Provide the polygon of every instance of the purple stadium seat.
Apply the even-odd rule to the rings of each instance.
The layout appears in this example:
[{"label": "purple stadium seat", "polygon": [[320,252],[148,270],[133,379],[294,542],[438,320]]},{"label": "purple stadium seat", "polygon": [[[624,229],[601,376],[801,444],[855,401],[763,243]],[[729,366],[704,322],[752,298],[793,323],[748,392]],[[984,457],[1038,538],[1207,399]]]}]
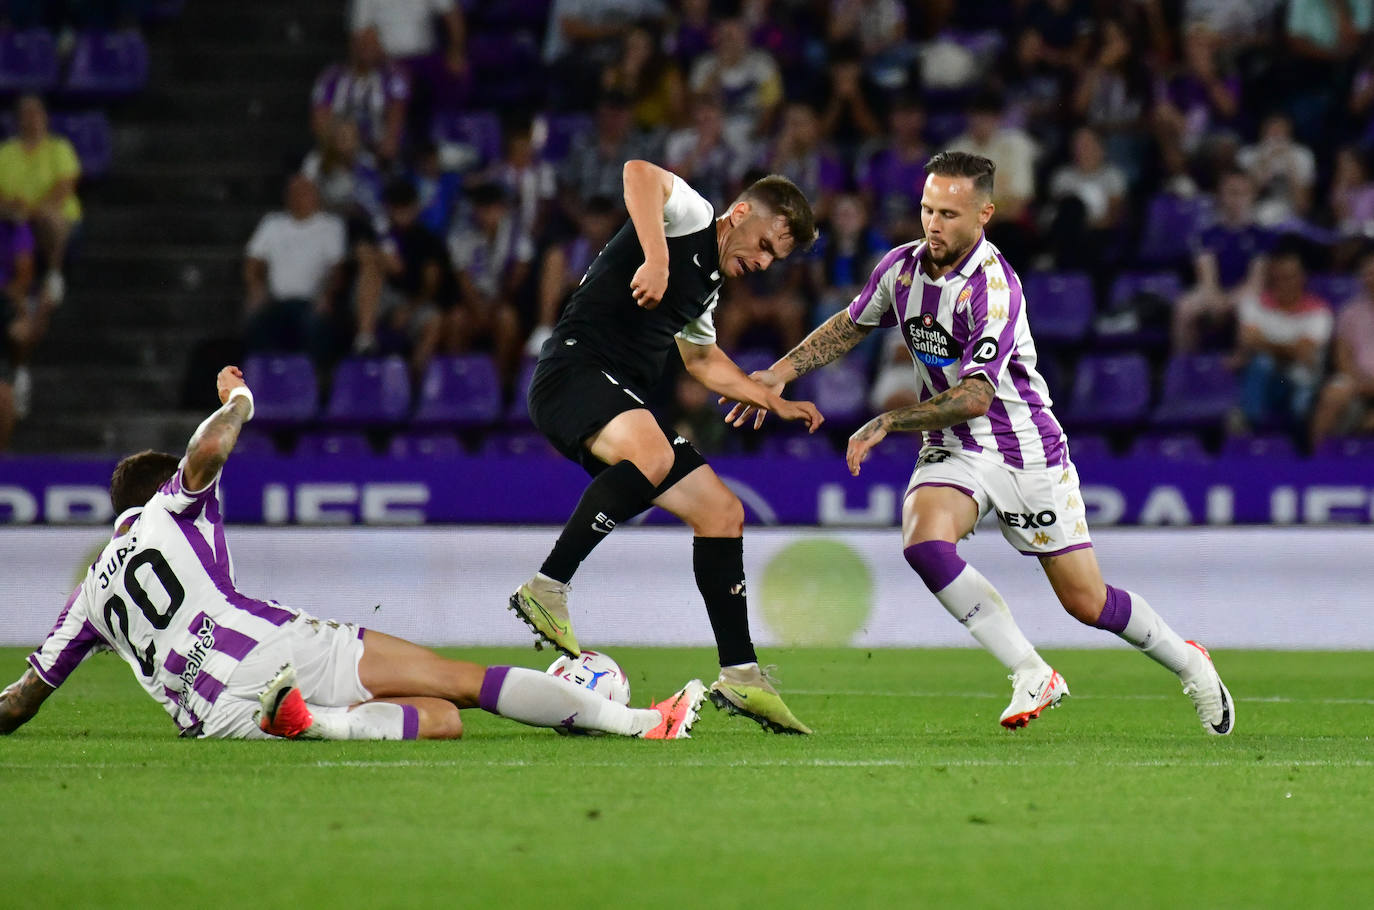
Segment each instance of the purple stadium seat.
[{"label": "purple stadium seat", "polygon": [[0,34],[0,93],[44,92],[56,86],[58,75],[58,59],[54,38],[47,30],[39,28],[20,31],[6,31]]},{"label": "purple stadium seat", "polygon": [[70,66],[63,88],[65,94],[86,97],[111,98],[135,94],[147,86],[149,63],[147,46],[141,34],[134,30],[123,30],[118,32],[85,32],[78,35],[72,53]]},{"label": "purple stadium seat", "polygon": [[1069,449],[1071,458],[1076,462],[1080,460],[1093,461],[1108,459],[1115,457],[1105,436],[1091,434],[1069,436]]},{"label": "purple stadium seat", "polygon": [[1224,457],[1237,458],[1283,458],[1292,457],[1297,453],[1291,438],[1281,435],[1257,435],[1255,436],[1234,436],[1226,438],[1221,453]]},{"label": "purple stadium seat", "polygon": [[506,423],[519,426],[527,426],[531,423],[528,411],[527,395],[538,360],[531,358],[526,358],[522,364],[510,402],[505,414]]},{"label": "purple stadium seat", "polygon": [[1130,272],[1119,275],[1113,283],[1109,296],[1109,301],[1112,309],[1118,308],[1138,294],[1153,294],[1172,302],[1182,294],[1182,284],[1177,274],[1170,272]]},{"label": "purple stadium seat", "polygon": [[1339,308],[1362,292],[1358,276],[1352,274],[1330,273],[1317,273],[1309,276],[1307,285],[1309,290],[1326,300],[1334,308]]},{"label": "purple stadium seat", "polygon": [[404,418],[410,402],[410,386],[406,363],[399,357],[383,358],[349,358],[340,363],[334,374],[332,391],[325,413],[327,421],[333,424],[354,426],[393,423]]},{"label": "purple stadium seat", "polygon": [[1140,263],[1155,266],[1177,265],[1188,261],[1192,254],[1192,243],[1198,231],[1204,210],[1200,199],[1187,199],[1170,194],[1159,194],[1150,201],[1138,256]]},{"label": "purple stadium seat", "polygon": [[1358,437],[1346,437],[1329,439],[1322,443],[1317,450],[1316,455],[1323,457],[1333,457],[1367,459],[1374,459],[1374,436],[1360,436]]},{"label": "purple stadium seat", "polygon": [[423,434],[398,433],[391,439],[388,450],[389,455],[394,458],[449,458],[461,456],[463,450],[456,436],[447,433]]},{"label": "purple stadium seat", "polygon": [[488,434],[483,441],[481,452],[488,455],[514,456],[543,455],[561,457],[548,441],[538,431],[495,432]]},{"label": "purple stadium seat", "polygon": [[349,457],[370,456],[374,453],[366,437],[360,433],[340,433],[316,432],[303,434],[299,439],[295,451],[295,456],[316,457],[331,457],[338,456]]},{"label": "purple stadium seat", "polygon": [[1150,393],[1150,378],[1148,362],[1143,355],[1136,353],[1084,357],[1078,365],[1067,417],[1071,423],[1081,426],[1119,426],[1135,423],[1143,417],[1149,405]]},{"label": "purple stadium seat", "polygon": [[479,426],[494,423],[501,418],[501,388],[494,363],[486,354],[436,358],[428,367],[421,387],[419,406],[412,422],[417,425]]},{"label": "purple stadium seat", "polygon": [[80,160],[83,177],[99,177],[109,170],[113,154],[111,125],[105,113],[100,111],[87,112],[51,115],[51,127],[53,131],[66,137],[72,144]]},{"label": "purple stadium seat", "polygon": [[1133,272],[1119,275],[1113,283],[1105,312],[1095,321],[1095,337],[1100,346],[1107,348],[1164,348],[1168,342],[1168,315],[1136,301],[1137,296],[1148,295],[1162,301],[1161,307],[1171,307],[1182,293],[1182,285],[1178,275],[1172,272]]},{"label": "purple stadium seat", "polygon": [[1210,456],[1197,436],[1190,434],[1181,435],[1143,435],[1135,441],[1130,453],[1132,457],[1153,459],[1174,462],[1195,462],[1208,460]]},{"label": "purple stadium seat", "polygon": [[432,137],[437,145],[463,146],[471,149],[475,167],[483,167],[499,159],[502,151],[502,134],[500,122],[496,114],[488,111],[471,111],[462,113],[439,112],[435,116],[432,129]]},{"label": "purple stadium seat", "polygon": [[250,356],[244,363],[243,372],[246,383],[255,392],[255,421],[264,424],[298,424],[310,421],[315,415],[318,408],[318,388],[315,370],[309,358],[303,355]]},{"label": "purple stadium seat", "polygon": [[1028,275],[1023,284],[1028,316],[1036,341],[1048,344],[1077,344],[1087,336],[1095,310],[1095,303],[1091,279],[1085,273],[1033,273]]},{"label": "purple stadium seat", "polygon": [[1171,358],[1165,367],[1161,400],[1152,417],[1152,424],[1163,427],[1202,427],[1219,425],[1238,402],[1238,387],[1236,377],[1226,364],[1227,356],[1222,354],[1205,354],[1201,355],[1178,355]]},{"label": "purple stadium seat", "polygon": [[275,456],[277,452],[274,440],[270,434],[246,426],[240,434],[235,444],[233,452],[235,456],[249,456],[253,457],[268,456]]},{"label": "purple stadium seat", "polygon": [[549,114],[536,117],[532,129],[534,149],[541,160],[552,162],[560,162],[566,157],[576,136],[592,131],[593,118],[586,114]]},{"label": "purple stadium seat", "polygon": [[867,399],[868,386],[862,365],[852,361],[843,360],[808,374],[795,386],[787,397],[794,399],[813,401],[824,417],[831,422],[846,423],[867,418],[869,410]]}]

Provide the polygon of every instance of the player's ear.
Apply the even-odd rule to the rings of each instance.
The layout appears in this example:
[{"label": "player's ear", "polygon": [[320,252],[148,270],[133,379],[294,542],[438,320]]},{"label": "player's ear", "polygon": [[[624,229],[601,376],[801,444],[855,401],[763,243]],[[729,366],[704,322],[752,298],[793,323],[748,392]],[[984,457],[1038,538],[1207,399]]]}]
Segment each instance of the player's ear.
[{"label": "player's ear", "polygon": [[747,219],[752,209],[751,204],[747,201],[741,201],[737,202],[733,205],[729,214],[729,221],[732,227],[737,226]]},{"label": "player's ear", "polygon": [[979,213],[980,226],[986,226],[995,211],[995,205],[989,200],[983,206]]}]

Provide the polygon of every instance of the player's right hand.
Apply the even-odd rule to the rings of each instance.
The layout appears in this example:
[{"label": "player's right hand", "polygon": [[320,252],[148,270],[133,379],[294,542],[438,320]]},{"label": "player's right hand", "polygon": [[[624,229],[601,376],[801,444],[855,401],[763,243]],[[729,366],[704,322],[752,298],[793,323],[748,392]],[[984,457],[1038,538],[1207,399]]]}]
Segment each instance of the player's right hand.
[{"label": "player's right hand", "polygon": [[824,421],[824,417],[813,403],[809,401],[791,401],[779,398],[779,403],[773,410],[782,420],[797,420],[803,422],[810,433],[814,433]]},{"label": "player's right hand", "polygon": [[246,386],[241,370],[236,366],[230,365],[222,368],[217,377],[217,389],[219,398],[222,404],[226,403],[231,392],[234,388]]},{"label": "player's right hand", "polygon": [[666,292],[669,272],[667,261],[659,263],[646,260],[636,271],[630,283],[632,294],[638,306],[651,310],[659,304]]}]

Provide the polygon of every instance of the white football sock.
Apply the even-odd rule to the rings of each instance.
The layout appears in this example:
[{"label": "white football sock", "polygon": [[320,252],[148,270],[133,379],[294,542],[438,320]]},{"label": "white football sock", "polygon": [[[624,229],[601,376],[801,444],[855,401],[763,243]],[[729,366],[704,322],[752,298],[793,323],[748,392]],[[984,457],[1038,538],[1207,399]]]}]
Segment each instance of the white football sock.
[{"label": "white football sock", "polygon": [[1127,591],[1131,601],[1131,613],[1125,628],[1119,633],[1119,637],[1141,650],[1144,654],[1177,674],[1182,674],[1194,667],[1194,657],[1201,653],[1186,643],[1152,608],[1144,598],[1135,592]]},{"label": "white football sock", "polygon": [[1001,663],[1014,673],[1026,670],[1049,668],[1020,630],[1002,597],[991,583],[971,565],[965,565],[962,571],[946,586],[935,595],[950,614],[968,629],[969,633]]},{"label": "white football sock", "polygon": [[368,702],[349,708],[333,708],[310,706],[314,722],[303,738],[334,740],[398,740],[416,737],[418,726],[418,710],[412,706],[383,702]]},{"label": "white football sock", "polygon": [[570,682],[530,669],[515,667],[492,667],[487,670],[481,693],[481,707],[489,712],[533,726],[575,728],[631,736],[646,733],[663,722],[658,711],[629,708]]}]

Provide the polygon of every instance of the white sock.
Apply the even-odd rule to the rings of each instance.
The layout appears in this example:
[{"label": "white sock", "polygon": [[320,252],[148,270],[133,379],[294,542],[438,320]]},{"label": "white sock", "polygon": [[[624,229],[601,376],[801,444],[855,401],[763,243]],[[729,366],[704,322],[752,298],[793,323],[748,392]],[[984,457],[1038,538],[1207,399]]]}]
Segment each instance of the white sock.
[{"label": "white sock", "polygon": [[480,706],[489,712],[533,726],[574,728],[582,730],[592,730],[631,736],[648,732],[661,723],[662,718],[656,710],[629,708],[593,692],[542,672],[524,668],[495,666],[488,669],[481,689]]},{"label": "white sock", "polygon": [[934,595],[952,616],[967,628],[970,634],[1001,663],[1014,673],[1026,670],[1049,668],[1020,630],[1003,598],[991,583],[971,565],[966,565],[955,579]]},{"label": "white sock", "polygon": [[1131,614],[1124,629],[1119,633],[1119,637],[1141,650],[1144,654],[1177,674],[1182,674],[1194,666],[1194,656],[1201,654],[1188,644],[1158,615],[1141,595],[1127,591],[1131,601]]},{"label": "white sock", "polygon": [[349,708],[332,708],[309,706],[315,721],[303,738],[334,740],[396,740],[416,738],[418,730],[418,710],[413,706],[382,702],[368,702]]}]

